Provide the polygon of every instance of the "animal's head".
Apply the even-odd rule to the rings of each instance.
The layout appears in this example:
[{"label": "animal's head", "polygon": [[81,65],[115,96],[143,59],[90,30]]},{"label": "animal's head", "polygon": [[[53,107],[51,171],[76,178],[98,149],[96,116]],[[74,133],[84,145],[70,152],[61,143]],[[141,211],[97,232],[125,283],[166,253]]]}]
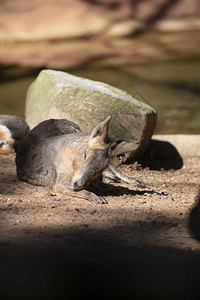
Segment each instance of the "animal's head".
[{"label": "animal's head", "polygon": [[0,154],[4,154],[4,155],[12,153],[14,153],[14,142],[15,142],[10,131],[6,126],[2,125],[0,125]]},{"label": "animal's head", "polygon": [[71,188],[74,190],[78,190],[87,187],[90,182],[94,181],[100,177],[102,173],[107,167],[110,162],[113,158],[124,154],[125,153],[133,151],[136,144],[133,142],[125,141],[109,142],[108,135],[109,123],[112,116],[108,116],[105,120],[97,125],[93,130],[87,142],[81,144],[77,149],[72,163],[73,167],[74,173],[73,177],[71,181]]}]

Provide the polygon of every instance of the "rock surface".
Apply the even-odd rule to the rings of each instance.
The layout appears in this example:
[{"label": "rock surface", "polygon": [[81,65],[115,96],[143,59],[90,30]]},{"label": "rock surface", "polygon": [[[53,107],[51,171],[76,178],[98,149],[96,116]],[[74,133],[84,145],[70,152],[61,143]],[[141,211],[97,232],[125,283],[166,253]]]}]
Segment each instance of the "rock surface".
[{"label": "rock surface", "polygon": [[31,129],[41,121],[52,118],[65,118],[79,125],[82,130],[89,132],[95,127],[97,123],[104,119],[109,115],[112,115],[112,119],[109,132],[111,137],[115,139],[139,140],[139,146],[138,151],[143,152],[146,148],[153,133],[156,123],[157,112],[147,104],[135,99],[130,95],[119,89],[103,83],[79,77],[63,72],[51,70],[43,70],[29,88],[26,100],[26,120]]}]

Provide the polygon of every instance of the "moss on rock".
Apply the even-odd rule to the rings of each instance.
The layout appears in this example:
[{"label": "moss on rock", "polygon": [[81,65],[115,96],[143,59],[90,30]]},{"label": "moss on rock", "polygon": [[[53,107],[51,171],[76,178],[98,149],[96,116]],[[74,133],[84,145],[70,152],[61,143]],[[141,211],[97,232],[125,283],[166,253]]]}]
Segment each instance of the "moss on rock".
[{"label": "moss on rock", "polygon": [[110,135],[116,139],[134,139],[138,140],[143,144],[142,149],[146,147],[154,131],[157,112],[149,105],[133,98],[133,97],[124,91],[104,83],[90,80],[85,78],[78,77],[65,72],[50,70],[43,70],[29,88],[27,93],[26,104],[26,120],[30,127],[32,128],[45,119],[54,118],[66,118],[78,124],[82,130],[89,131],[100,121],[107,117],[108,115],[112,115],[112,120],[110,126]]}]

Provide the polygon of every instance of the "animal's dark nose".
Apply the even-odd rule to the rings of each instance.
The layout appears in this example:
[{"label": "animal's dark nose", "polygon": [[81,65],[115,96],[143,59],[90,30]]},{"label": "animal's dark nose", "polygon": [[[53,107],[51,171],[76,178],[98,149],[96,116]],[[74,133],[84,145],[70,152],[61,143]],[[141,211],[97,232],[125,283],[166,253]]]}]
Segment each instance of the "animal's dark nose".
[{"label": "animal's dark nose", "polygon": [[73,180],[72,178],[71,187],[73,190],[78,190],[82,188],[83,188],[84,184],[85,186],[85,181],[79,178],[79,179],[74,178]]},{"label": "animal's dark nose", "polygon": [[72,184],[72,186],[73,190],[77,190],[78,188],[78,182],[76,181],[75,180]]}]

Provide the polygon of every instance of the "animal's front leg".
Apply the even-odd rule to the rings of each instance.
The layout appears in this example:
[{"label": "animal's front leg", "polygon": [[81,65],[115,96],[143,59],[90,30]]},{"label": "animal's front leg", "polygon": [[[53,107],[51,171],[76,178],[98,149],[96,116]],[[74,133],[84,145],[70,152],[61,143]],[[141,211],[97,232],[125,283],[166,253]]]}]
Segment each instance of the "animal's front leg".
[{"label": "animal's front leg", "polygon": [[98,196],[94,193],[83,189],[81,190],[74,191],[71,187],[72,186],[65,184],[67,183],[59,183],[54,186],[52,191],[55,193],[65,193],[71,196],[75,197],[82,198],[90,200],[92,200],[97,203],[103,204],[107,204],[108,203],[106,199],[103,197]]},{"label": "animal's front leg", "polygon": [[102,196],[98,196],[94,193],[86,190],[81,190],[77,192],[77,193],[82,195],[83,197],[89,199],[87,200],[92,200],[97,203],[100,204],[106,204],[108,203],[106,199]]},{"label": "animal's front leg", "polygon": [[110,172],[109,173],[106,171],[103,172],[103,177],[105,174],[105,177],[110,177],[112,179],[117,179],[125,182],[131,185],[135,185],[135,182],[137,182],[137,185],[140,187],[145,188],[146,186],[144,182],[136,178],[130,177],[127,176],[122,174],[115,170],[115,169],[110,163],[108,167],[108,168]]}]

